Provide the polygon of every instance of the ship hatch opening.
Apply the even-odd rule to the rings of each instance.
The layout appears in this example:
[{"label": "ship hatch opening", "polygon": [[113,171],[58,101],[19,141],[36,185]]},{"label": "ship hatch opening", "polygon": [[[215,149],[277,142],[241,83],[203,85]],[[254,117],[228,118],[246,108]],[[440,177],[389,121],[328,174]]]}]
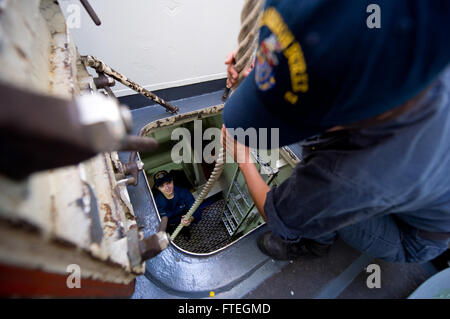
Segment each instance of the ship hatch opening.
[{"label": "ship hatch opening", "polygon": [[[217,252],[231,245],[260,226],[265,224],[251,198],[243,176],[236,163],[227,163],[221,176],[202,203],[199,209],[202,209],[202,218],[197,224],[193,223],[191,229],[191,239],[185,240],[182,235],[175,238],[174,245],[178,248],[188,253],[194,254],[207,255]],[[155,199],[159,191],[153,184],[153,175],[160,170],[171,172],[175,185],[189,189],[196,199],[214,168],[215,163],[208,164],[204,161],[198,163],[194,159],[196,148],[194,142],[194,136],[199,134],[199,127],[201,127],[201,137],[207,128],[216,128],[220,130],[222,126],[222,117],[221,113],[212,115],[200,117],[188,121],[184,120],[170,125],[152,128],[147,135],[156,139],[160,147],[153,153],[141,153],[140,157],[144,164],[147,185]],[[172,152],[174,146],[182,139],[172,140],[172,132],[178,128],[188,129],[191,140],[189,144],[192,161],[177,163],[173,161]],[[291,173],[292,169],[285,161],[281,160],[277,168],[277,174],[271,175],[261,175],[270,186],[277,185]],[[202,152],[212,140],[203,140]],[[201,125],[195,122],[201,119]],[[201,154],[199,158],[204,158]]]}]

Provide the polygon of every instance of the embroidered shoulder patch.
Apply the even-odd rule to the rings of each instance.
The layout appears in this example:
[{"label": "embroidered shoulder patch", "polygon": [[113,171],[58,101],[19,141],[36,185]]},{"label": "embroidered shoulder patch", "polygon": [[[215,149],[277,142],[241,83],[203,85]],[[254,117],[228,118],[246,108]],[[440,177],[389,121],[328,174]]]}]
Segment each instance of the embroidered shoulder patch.
[{"label": "embroidered shoulder patch", "polygon": [[306,93],[309,89],[309,81],[304,53],[300,43],[298,42],[281,15],[274,7],[268,7],[262,15],[260,22],[261,27],[265,26],[270,30],[272,34],[260,43],[257,53],[255,69],[255,78],[256,84],[261,91],[267,91],[274,87],[276,83],[274,68],[278,65],[279,62],[277,54],[282,52],[287,61],[290,74],[291,88],[286,87],[284,99],[291,104],[297,104],[300,98],[299,93]]},{"label": "embroidered shoulder patch", "polygon": [[276,83],[274,75],[274,68],[279,62],[277,55],[282,49],[276,35],[272,34],[261,42],[256,54],[255,75],[255,79],[257,87],[262,91],[266,91],[274,87]]}]

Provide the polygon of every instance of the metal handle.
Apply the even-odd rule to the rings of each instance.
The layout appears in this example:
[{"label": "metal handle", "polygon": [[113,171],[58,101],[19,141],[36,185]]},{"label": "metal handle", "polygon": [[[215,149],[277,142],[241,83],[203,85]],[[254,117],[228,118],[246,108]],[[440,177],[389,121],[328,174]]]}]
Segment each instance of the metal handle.
[{"label": "metal handle", "polygon": [[88,0],[80,0],[81,3],[88,13],[91,18],[97,26],[101,25],[101,22],[99,18],[94,10],[90,4],[89,4]]},{"label": "metal handle", "polygon": [[222,101],[225,102],[226,102],[229,96],[229,94],[231,90],[228,86],[227,86],[224,91],[222,97]]}]

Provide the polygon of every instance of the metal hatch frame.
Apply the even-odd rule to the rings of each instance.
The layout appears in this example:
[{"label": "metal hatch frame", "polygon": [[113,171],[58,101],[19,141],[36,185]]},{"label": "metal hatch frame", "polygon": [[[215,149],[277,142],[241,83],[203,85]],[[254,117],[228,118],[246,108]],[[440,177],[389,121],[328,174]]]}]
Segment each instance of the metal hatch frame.
[{"label": "metal hatch frame", "polygon": [[[204,254],[191,253],[179,248],[172,244],[156,257],[146,262],[145,276],[150,282],[152,287],[157,291],[155,297],[163,291],[175,296],[200,298],[207,297],[212,290],[217,294],[221,292],[227,292],[266,265],[271,262],[271,258],[260,252],[256,245],[257,237],[267,230],[267,224],[262,224],[233,243],[220,249],[214,253]],[[140,171],[139,185],[127,188],[133,205],[138,225],[146,236],[156,231],[160,222],[160,218],[144,172]],[[222,91],[218,91],[207,94],[187,98],[171,102],[180,108],[180,114],[183,114],[221,104]],[[147,123],[166,117],[167,114],[154,107],[150,106],[132,111],[134,125],[133,130],[137,133]],[[121,160],[126,161],[130,153],[118,153]]]},{"label": "metal hatch frame", "polygon": [[[149,134],[156,130],[160,128],[168,128],[172,126],[190,122],[198,119],[202,119],[222,114],[223,105],[216,105],[218,106],[209,107],[195,111],[186,113],[182,113],[178,116],[168,118],[155,121],[156,125],[151,125],[148,129],[148,125],[144,126],[140,131],[146,131],[145,134]],[[186,254],[193,256],[200,257],[204,257],[213,255],[235,244],[235,243],[259,228],[265,225],[265,222],[251,231],[235,240],[231,243],[224,246],[212,252],[208,253],[196,253],[188,251],[176,245],[172,240],[170,244],[178,250]],[[161,220],[160,214],[155,202],[153,194],[151,190],[150,184],[147,177],[145,173],[143,173],[144,180],[148,190],[151,196],[155,209],[157,213],[159,223]],[[138,160],[142,161],[140,154],[137,151]]]}]

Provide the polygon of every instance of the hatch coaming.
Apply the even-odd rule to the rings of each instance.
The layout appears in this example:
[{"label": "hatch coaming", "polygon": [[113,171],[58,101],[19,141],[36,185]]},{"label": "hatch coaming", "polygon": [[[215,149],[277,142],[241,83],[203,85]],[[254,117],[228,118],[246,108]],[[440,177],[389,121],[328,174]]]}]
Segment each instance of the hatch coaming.
[{"label": "hatch coaming", "polygon": [[[117,183],[115,176],[119,163],[117,153],[103,153],[78,165],[36,173],[21,182],[14,182],[0,175],[0,261],[3,263],[65,274],[69,264],[78,264],[81,268],[82,277],[120,283],[128,283],[145,270],[145,263],[132,268],[127,255],[127,231],[136,225],[133,208],[125,185]],[[57,2],[50,0],[19,0],[5,2],[0,19],[1,44],[0,49],[0,62],[2,66],[0,81],[35,92],[67,99],[96,89],[93,80],[82,63],[76,46],[65,24],[65,19]]]},{"label": "hatch coaming", "polygon": [[[267,224],[262,224],[234,243],[212,254],[194,254],[172,244],[155,258],[146,261],[145,279],[140,279],[144,284],[147,296],[158,298],[162,296],[188,298],[209,298],[211,289],[219,296],[222,291],[224,296],[239,288],[246,292],[249,286],[245,284],[246,278],[252,278],[255,274],[258,278],[271,275],[279,271],[284,264],[281,262],[273,263],[270,258],[260,252],[256,245],[257,237],[267,231]],[[139,184],[135,187],[127,187],[139,227],[147,237],[158,230],[160,219],[154,200],[146,179],[145,171],[139,171]],[[180,114],[187,114],[207,108],[222,105],[223,88],[215,91],[171,101],[172,104],[180,108]],[[138,133],[150,122],[161,120],[167,118],[167,113],[155,106],[148,106],[133,110],[133,132]],[[295,166],[299,156],[298,149],[289,147],[287,154],[291,154],[290,163],[291,167]],[[128,152],[123,152],[118,154],[122,162],[127,162],[130,156]],[[145,169],[152,167],[151,163],[143,168]],[[195,119],[196,115],[192,115],[191,121]],[[282,148],[279,153],[283,153]],[[285,159],[285,155],[281,156]]]},{"label": "hatch coaming", "polygon": [[[181,114],[178,118],[174,117],[160,119],[146,125],[140,130],[141,134],[154,138],[158,141],[160,146],[158,150],[151,154],[139,154],[140,159],[144,162],[144,179],[159,219],[161,219],[154,200],[155,192],[153,185],[153,174],[160,170],[169,170],[181,171],[189,182],[188,187],[195,199],[209,176],[204,164],[194,162],[195,154],[198,150],[194,144],[198,141],[191,141],[190,147],[191,161],[178,163],[174,161],[171,153],[175,145],[180,143],[180,138],[172,134],[176,128],[188,129],[192,138],[200,126],[202,130],[201,135],[210,128],[215,128],[219,130],[222,126],[222,113],[223,105],[219,105]],[[212,200],[205,209],[201,221],[192,227],[192,239],[188,242],[178,236],[173,245],[182,252],[195,256],[206,256],[214,254],[232,245],[265,223],[254,205],[247,205],[245,212],[238,212],[242,215],[246,214],[244,219],[234,221],[236,228],[231,237],[222,219],[222,212],[229,206],[225,199],[230,191],[238,164],[230,162],[225,165],[223,173],[205,200]],[[281,159],[273,166],[273,170],[278,175],[270,180],[270,186],[278,185],[291,174],[293,166],[285,159],[287,152],[280,150]],[[239,195],[243,195],[253,203],[242,174],[235,181],[239,186],[238,200],[234,200],[235,206],[233,216],[238,214],[237,207],[244,203]],[[269,181],[268,172],[262,170],[264,180]],[[200,152],[203,152],[205,145],[212,142],[210,140],[204,141]],[[209,245],[195,241],[214,241]],[[262,160],[262,156],[252,155],[254,159]],[[218,219],[210,218],[209,214],[216,214]],[[260,164],[255,160],[257,167],[260,168]],[[202,124],[193,123],[200,120]],[[208,236],[202,234],[206,232]]]}]

